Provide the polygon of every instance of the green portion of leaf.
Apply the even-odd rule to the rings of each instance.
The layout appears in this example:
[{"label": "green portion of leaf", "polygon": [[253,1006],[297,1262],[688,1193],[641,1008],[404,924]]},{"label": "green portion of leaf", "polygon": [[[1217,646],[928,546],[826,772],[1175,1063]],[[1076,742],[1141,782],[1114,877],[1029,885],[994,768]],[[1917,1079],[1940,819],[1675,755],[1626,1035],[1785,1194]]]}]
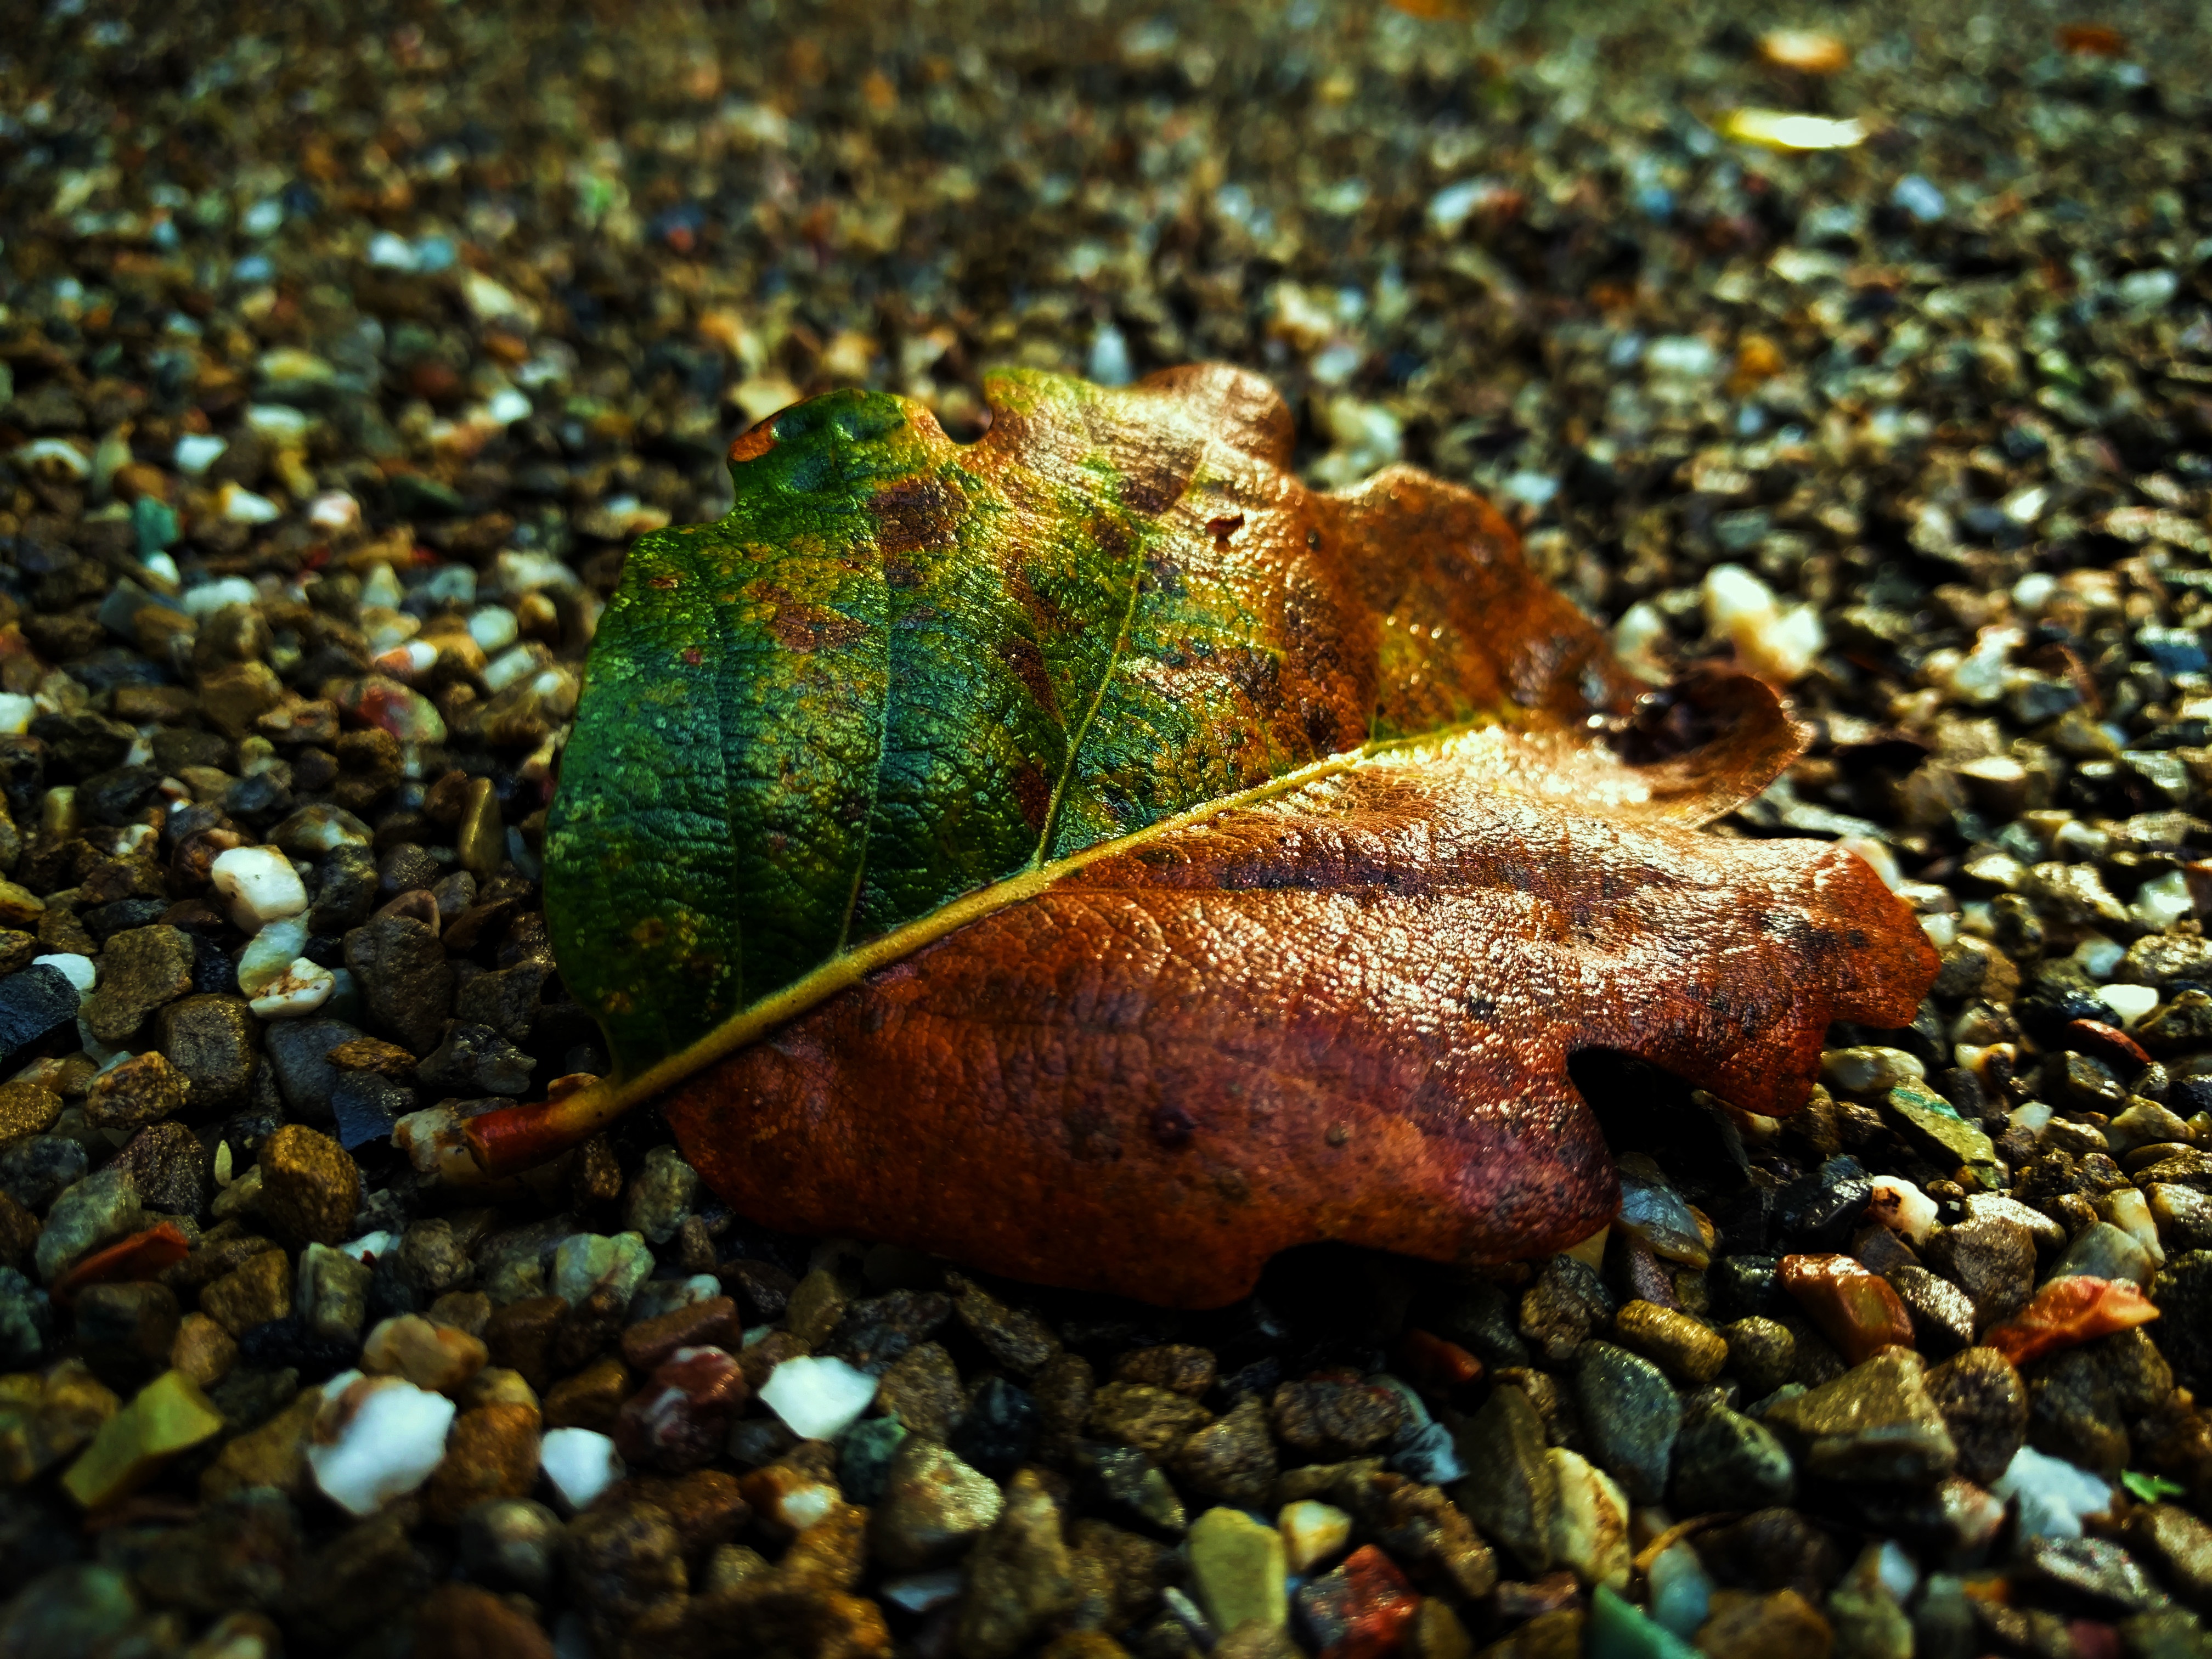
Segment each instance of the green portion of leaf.
[{"label": "green portion of leaf", "polygon": [[[1439,726],[1510,712],[1455,693],[1433,641],[1376,632],[1359,603],[1282,555],[1248,553],[1214,526],[1279,506],[1297,487],[1249,448],[1223,441],[1156,390],[1106,391],[1062,377],[1024,372],[993,379],[994,430],[976,446],[954,446],[921,407],[886,394],[842,392],[787,410],[732,463],[736,501],[720,523],[654,532],[636,542],[601,625],[547,833],[544,885],[556,951],[570,990],[602,1020],[621,1076],[632,1077],[855,945],[918,922],[958,898],[1397,732],[1375,713],[1387,688],[1407,690]],[[1303,561],[1315,538],[1286,543]]]},{"label": "green portion of leaf", "polygon": [[2151,1504],[2167,1498],[2184,1495],[2185,1489],[2181,1484],[2166,1478],[2138,1471],[2130,1470],[2123,1473],[2120,1482],[2138,1502]]}]

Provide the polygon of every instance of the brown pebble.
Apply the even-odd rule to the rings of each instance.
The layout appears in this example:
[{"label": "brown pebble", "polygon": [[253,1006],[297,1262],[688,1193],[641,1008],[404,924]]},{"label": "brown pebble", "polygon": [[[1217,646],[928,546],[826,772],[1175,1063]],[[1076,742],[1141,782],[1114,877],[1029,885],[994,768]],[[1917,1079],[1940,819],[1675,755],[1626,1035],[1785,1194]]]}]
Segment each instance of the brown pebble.
[{"label": "brown pebble", "polygon": [[137,1054],[95,1077],[85,1093],[85,1113],[88,1121],[99,1128],[131,1131],[173,1115],[184,1107],[191,1085],[157,1049]]},{"label": "brown pebble", "polygon": [[493,1311],[482,1334],[492,1364],[516,1370],[542,1394],[553,1382],[550,1356],[554,1334],[568,1306],[563,1297],[550,1294],[514,1301]]},{"label": "brown pebble", "polygon": [[33,1081],[15,1080],[0,1085],[0,1143],[46,1132],[58,1117],[64,1104],[58,1093]]},{"label": "brown pebble", "polygon": [[741,1333],[735,1301],[726,1296],[707,1298],[629,1326],[622,1332],[620,1345],[623,1359],[635,1371],[649,1372],[682,1347],[713,1345],[734,1350],[740,1345]]},{"label": "brown pebble", "polygon": [[451,1523],[473,1504],[489,1498],[527,1497],[534,1484],[538,1464],[539,1419],[538,1412],[521,1404],[495,1403],[464,1411],[456,1417],[448,1432],[444,1457],[432,1474],[427,1494],[427,1512],[433,1520]]},{"label": "brown pebble", "polygon": [[631,1373],[620,1359],[608,1354],[573,1376],[562,1379],[544,1392],[544,1411],[547,1427],[579,1427],[603,1433],[611,1431],[622,1404],[631,1389]]},{"label": "brown pebble", "polygon": [[492,1592],[475,1585],[449,1583],[438,1585],[424,1596],[416,1612],[413,1659],[553,1659],[555,1651],[550,1637],[538,1621]]},{"label": "brown pebble", "polygon": [[325,1058],[330,1065],[342,1071],[371,1073],[395,1079],[411,1074],[416,1066],[416,1057],[407,1049],[380,1039],[364,1036],[346,1041],[330,1049]]},{"label": "brown pebble", "polygon": [[282,1250],[264,1250],[250,1257],[244,1264],[201,1291],[200,1307],[234,1338],[262,1323],[283,1317],[291,1311],[293,1280],[289,1261]]},{"label": "brown pebble", "polygon": [[336,1140],[301,1124],[285,1124],[263,1141],[257,1160],[263,1173],[262,1212],[281,1230],[299,1240],[334,1245],[345,1240],[360,1203],[361,1186],[358,1167]]},{"label": "brown pebble", "polygon": [[1193,1399],[1201,1398],[1215,1380],[1217,1363],[1212,1351],[1186,1344],[1172,1343],[1125,1352],[1115,1364],[1113,1380],[1122,1382],[1140,1383],[1167,1389]]},{"label": "brown pebble", "polygon": [[168,1355],[171,1367],[182,1371],[204,1388],[211,1387],[228,1373],[237,1358],[238,1345],[216,1321],[204,1312],[196,1311],[184,1316]]}]

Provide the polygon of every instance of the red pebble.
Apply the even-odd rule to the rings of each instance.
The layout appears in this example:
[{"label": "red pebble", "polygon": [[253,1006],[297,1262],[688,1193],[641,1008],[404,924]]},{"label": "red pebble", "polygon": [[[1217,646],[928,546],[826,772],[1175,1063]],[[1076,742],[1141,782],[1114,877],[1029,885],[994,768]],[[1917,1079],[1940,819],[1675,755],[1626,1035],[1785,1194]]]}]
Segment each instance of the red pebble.
[{"label": "red pebble", "polygon": [[1395,1350],[1397,1361],[1417,1389],[1444,1395],[1479,1380],[1484,1372],[1480,1360],[1459,1346],[1420,1328],[1411,1328],[1401,1336]]},{"label": "red pebble", "polygon": [[1317,1659],[1376,1659],[1396,1651],[1421,1601],[1401,1571],[1374,1545],[1359,1547],[1338,1567],[1303,1586],[1296,1594],[1299,1610],[1317,1645]]},{"label": "red pebble", "polygon": [[2044,1285],[2020,1315],[1987,1331],[1980,1340],[2020,1366],[2045,1353],[2138,1326],[2158,1317],[2160,1311],[2133,1284],[2069,1274]]},{"label": "red pebble", "polygon": [[101,1283],[150,1281],[168,1267],[184,1260],[190,1251],[189,1242],[174,1223],[166,1222],[130,1236],[82,1259],[57,1283],[52,1295],[56,1303],[67,1306],[82,1290]]},{"label": "red pebble", "polygon": [[2069,1022],[2061,1033],[2063,1046],[2133,1072],[2151,1065],[2149,1054],[2131,1037],[2119,1029],[2106,1023],[2083,1018]]},{"label": "red pebble", "polygon": [[749,1398],[750,1389],[736,1359],[720,1346],[683,1347],[654,1369],[650,1381],[622,1404],[612,1436],[620,1454],[629,1462],[678,1474],[705,1465],[723,1448],[730,1420]]},{"label": "red pebble", "polygon": [[1912,1347],[1915,1344],[1910,1315],[1889,1283],[1850,1256],[1840,1255],[1795,1255],[1784,1257],[1779,1267],[1782,1283],[1850,1364],[1856,1366],[1887,1346]]}]

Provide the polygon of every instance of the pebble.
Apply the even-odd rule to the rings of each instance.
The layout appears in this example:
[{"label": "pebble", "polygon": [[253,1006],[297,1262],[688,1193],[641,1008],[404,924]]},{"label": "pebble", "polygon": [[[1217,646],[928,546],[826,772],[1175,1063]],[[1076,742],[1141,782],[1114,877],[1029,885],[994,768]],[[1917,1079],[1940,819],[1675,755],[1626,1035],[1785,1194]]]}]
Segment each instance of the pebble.
[{"label": "pebble", "polygon": [[538,1474],[540,1414],[535,1406],[519,1402],[493,1402],[476,1406],[458,1413],[447,1433],[443,1457],[431,1475],[426,1493],[426,1512],[434,1520],[449,1524],[459,1522],[477,1505],[486,1501],[525,1499],[531,1490]]},{"label": "pebble", "polygon": [[917,1436],[906,1436],[893,1455],[870,1522],[870,1542],[872,1553],[893,1571],[916,1571],[945,1565],[957,1559],[997,1520],[1006,1503],[998,1484],[965,1462],[945,1446]]},{"label": "pebble", "polygon": [[1655,1615],[1650,1617],[1607,1585],[1599,1585],[1592,1595],[1583,1652],[1589,1659],[1693,1659],[1697,1650]]},{"label": "pebble", "polygon": [[1915,1184],[1899,1176],[1878,1175],[1872,1179],[1867,1211],[1869,1217],[1905,1237],[1917,1248],[1925,1243],[1938,1218],[1938,1206]]},{"label": "pebble", "polygon": [[[969,1554],[967,1583],[954,1628],[954,1645],[965,1659],[1009,1659],[1074,1605],[1079,1597],[1059,1505],[1037,1470],[1024,1468],[1006,1486],[1006,1509]],[[1279,1537],[1273,1528],[1238,1516],[1274,1542],[1273,1626],[1281,1626],[1285,1602]],[[1201,1582],[1194,1553],[1191,1570],[1194,1583]]]},{"label": "pebble", "polygon": [[398,1375],[423,1390],[454,1395],[485,1366],[488,1358],[487,1346],[477,1337],[451,1326],[436,1323],[419,1315],[410,1314],[383,1319],[369,1333],[361,1349],[360,1370],[373,1376]]},{"label": "pebble", "polygon": [[2046,1278],[2081,1277],[2130,1283],[2141,1290],[2150,1287],[2157,1267],[2149,1252],[2132,1235],[2107,1222],[2100,1221],[2080,1232],[2051,1265]]},{"label": "pebble", "polygon": [[1984,1328],[2010,1317],[2026,1304],[2033,1289],[2036,1246],[2027,1230],[2007,1217],[1987,1214],[1933,1232],[1925,1249],[1929,1265],[1959,1286],[1974,1304],[1978,1323]]},{"label": "pebble", "polygon": [[1671,1492],[1675,1510],[1683,1515],[1789,1505],[1796,1493],[1795,1472],[1787,1449],[1765,1424],[1717,1403],[1690,1415],[1676,1443]]},{"label": "pebble", "polygon": [[563,1507],[572,1513],[588,1508],[606,1488],[623,1477],[627,1471],[611,1436],[576,1426],[550,1428],[540,1439],[539,1464]]},{"label": "pebble", "polygon": [[1616,1317],[1613,1332],[1620,1344],[1656,1363],[1678,1380],[1694,1384],[1708,1383],[1717,1377],[1729,1359],[1728,1342],[1699,1320],[1680,1311],[1639,1300],[1623,1304]]},{"label": "pebble", "polygon": [[1678,1542],[1660,1552],[1646,1571],[1651,1620],[1678,1638],[1690,1638],[1708,1617],[1715,1585],[1696,1550],[1687,1542]]},{"label": "pebble", "polygon": [[332,1139],[303,1125],[286,1124],[274,1131],[261,1145],[257,1159],[263,1178],[262,1211],[279,1230],[301,1241],[337,1245],[349,1237],[362,1194],[360,1172],[352,1158]]},{"label": "pebble", "polygon": [[[2015,1318],[1984,1331],[1983,1340],[2017,1364],[2026,1364],[2041,1355],[2148,1322],[2161,1315],[2163,1304],[2146,1297],[2133,1285],[2081,1277],[2065,1277],[2046,1282]],[[2194,1331],[2184,1329],[2169,1338],[2182,1358],[2189,1352],[2179,1346],[2190,1341]],[[2167,1274],[2160,1273],[2154,1286],[2157,1290],[2168,1285]]]},{"label": "pebble", "polygon": [[1484,1534],[1504,1547],[1528,1575],[1539,1575],[1551,1569],[1551,1523],[1558,1503],[1557,1476],[1548,1460],[1543,1422],[1525,1391],[1516,1387],[1498,1386],[1458,1434],[1461,1454],[1469,1473],[1455,1491],[1455,1498]]},{"label": "pebble", "polygon": [[2114,1491],[2109,1483],[2071,1463],[2023,1445],[1990,1489],[1993,1496],[2016,1504],[2016,1527],[2020,1538],[2073,1539],[2082,1536],[2084,1519],[2109,1510]]},{"label": "pebble", "polygon": [[1380,1549],[1368,1544],[1357,1550],[1339,1566],[1300,1587],[1296,1598],[1300,1623],[1319,1655],[1329,1659],[1358,1659],[1358,1656],[1390,1653],[1399,1646],[1417,1613],[1421,1601],[1404,1575]]},{"label": "pebble", "polygon": [[1627,1587],[1632,1555],[1629,1540],[1630,1501],[1617,1483],[1577,1453],[1555,1446],[1547,1451],[1559,1494],[1550,1528],[1550,1552],[1554,1561],[1572,1570],[1583,1585],[1607,1584],[1618,1590]]},{"label": "pebble", "polygon": [[1973,1342],[1978,1323],[1973,1303],[1954,1284],[1916,1264],[1903,1264],[1887,1269],[1886,1279],[1909,1315],[1913,1340],[1924,1353],[1938,1357],[1956,1352]]},{"label": "pebble", "polygon": [[1283,1505],[1278,1513],[1277,1526],[1283,1540],[1286,1565],[1291,1574],[1304,1576],[1342,1553],[1349,1544],[1353,1523],[1351,1516],[1334,1505],[1314,1499],[1302,1499]]},{"label": "pebble", "polygon": [[131,1132],[177,1114],[185,1104],[191,1085],[159,1051],[149,1051],[121,1061],[95,1076],[85,1091],[85,1119],[95,1127]]},{"label": "pebble", "polygon": [[144,1213],[139,1195],[127,1170],[112,1165],[79,1181],[53,1199],[37,1242],[34,1259],[41,1280],[50,1285],[78,1260],[101,1246],[143,1228]]},{"label": "pebble", "polygon": [[654,1369],[647,1382],[622,1405],[612,1433],[625,1462],[678,1472],[700,1468],[723,1448],[730,1420],[743,1407],[750,1392],[739,1362],[719,1346],[680,1347]]},{"label": "pebble", "polygon": [[876,1398],[879,1380],[839,1358],[801,1356],[786,1359],[775,1366],[759,1391],[759,1399],[802,1439],[832,1440],[858,1421]]},{"label": "pebble", "polygon": [[1198,1495],[1240,1507],[1261,1507],[1273,1489],[1278,1474],[1278,1455],[1269,1430],[1267,1413],[1255,1396],[1247,1396],[1216,1421],[1191,1431],[1173,1451],[1172,1464],[1176,1474]]},{"label": "pebble", "polygon": [[169,1460],[219,1434],[224,1420],[196,1382],[181,1370],[167,1370],[140,1390],[129,1403],[101,1424],[91,1443],[64,1474],[62,1485],[80,1505],[93,1510],[111,1505],[149,1480]]},{"label": "pebble", "polygon": [[82,1014],[93,1036],[106,1044],[127,1042],[155,1011],[192,990],[194,953],[190,939],[177,927],[157,925],[125,929],[108,936],[101,951],[100,985],[82,1003]]},{"label": "pebble", "polygon": [[1680,1401],[1659,1369],[1651,1362],[1613,1344],[1594,1341],[1585,1344],[1577,1356],[1574,1380],[1575,1395],[1593,1462],[1621,1483],[1632,1498],[1641,1503],[1657,1503],[1664,1498],[1672,1450],[1682,1421]]},{"label": "pebble", "polygon": [[1778,1400],[1765,1409],[1763,1420],[1797,1451],[1810,1474],[1836,1481],[1929,1485],[1952,1473],[1959,1454],[1942,1415],[1924,1386],[1925,1362],[1909,1350],[1888,1347],[1820,1387]]},{"label": "pebble", "polygon": [[541,1599],[551,1585],[563,1534],[558,1516],[544,1504],[526,1498],[501,1498],[482,1502],[464,1511],[457,1522],[456,1540],[459,1560],[471,1579],[496,1588],[514,1589]]},{"label": "pebble", "polygon": [[1947,1425],[1958,1452],[1958,1474],[1988,1486],[2002,1476],[2025,1440],[2028,1420],[2027,1393],[2017,1370],[2001,1352],[1989,1347],[1970,1347],[1927,1370],[1923,1385]]},{"label": "pebble", "polygon": [[235,847],[216,856],[210,868],[210,880],[216,893],[228,902],[233,920],[242,931],[253,934],[267,923],[297,915],[307,908],[307,890],[289,859],[274,847]]},{"label": "pebble", "polygon": [[369,1377],[356,1370],[335,1375],[322,1386],[315,1431],[305,1455],[319,1489],[341,1507],[356,1517],[370,1516],[387,1504],[414,1491],[428,1479],[443,1456],[447,1434],[457,1412],[453,1401],[395,1376]]},{"label": "pebble", "polygon": [[1254,1621],[1265,1629],[1279,1629],[1287,1624],[1288,1601],[1285,1591],[1286,1554],[1281,1532],[1239,1510],[1218,1506],[1204,1512],[1190,1526],[1188,1545],[1192,1592],[1214,1631],[1226,1635]]}]

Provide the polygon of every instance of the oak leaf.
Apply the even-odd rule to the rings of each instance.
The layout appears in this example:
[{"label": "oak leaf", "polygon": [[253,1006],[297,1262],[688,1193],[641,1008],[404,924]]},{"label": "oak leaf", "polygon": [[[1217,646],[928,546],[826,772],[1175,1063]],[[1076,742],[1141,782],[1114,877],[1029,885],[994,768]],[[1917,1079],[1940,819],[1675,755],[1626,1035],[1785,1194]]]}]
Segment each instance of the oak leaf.
[{"label": "oak leaf", "polygon": [[1672,712],[1705,741],[1638,764],[1618,750],[1639,697],[1598,629],[1525,565],[1510,527],[1474,494],[1401,466],[1340,495],[1308,491],[1291,471],[1292,417],[1263,380],[1203,366],[1111,392],[1046,374],[994,377],[987,435],[956,446],[921,407],[887,394],[840,392],[785,410],[732,447],[736,505],[721,522],[641,538],[599,629],[546,842],[547,909],[563,980],[606,1029],[617,1074],[557,1102],[472,1119],[465,1162],[496,1175],[577,1139],[634,1101],[657,1095],[688,1158],[735,1208],[768,1224],[892,1240],[1023,1277],[1197,1307],[1233,1300],[1283,1247],[1331,1238],[1449,1261],[1540,1255],[1603,1224],[1618,1192],[1601,1135],[1567,1074],[1577,1050],[1625,1050],[1755,1112],[1787,1111],[1805,1097],[1830,1020],[1905,1024],[1934,975],[1927,939],[1866,865],[1834,847],[1705,833],[1798,754],[1805,738],[1764,685],[1736,677],[1683,687]]}]

